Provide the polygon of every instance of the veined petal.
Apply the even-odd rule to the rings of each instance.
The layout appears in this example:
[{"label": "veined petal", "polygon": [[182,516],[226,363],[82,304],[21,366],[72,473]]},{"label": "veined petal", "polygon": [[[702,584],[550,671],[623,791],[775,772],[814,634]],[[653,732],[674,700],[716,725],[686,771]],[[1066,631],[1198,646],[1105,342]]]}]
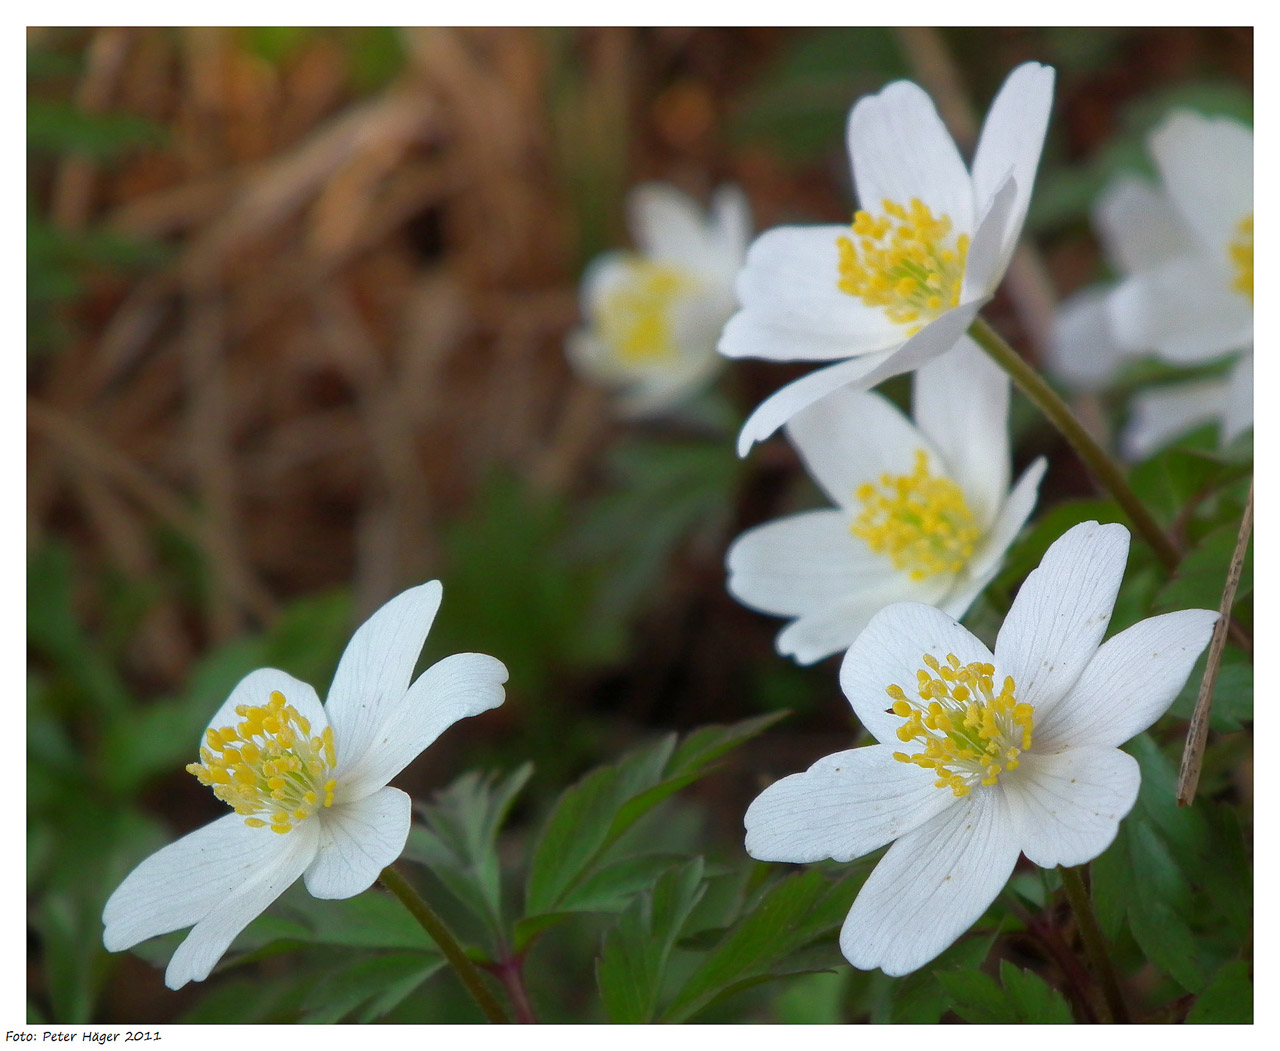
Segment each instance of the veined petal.
[{"label": "veined petal", "polygon": [[982,915],[1006,883],[1020,852],[1003,793],[978,789],[901,838],[886,853],[860,891],[841,931],[841,950],[850,963],[863,970],[878,967],[887,975],[900,976],[920,968],[948,947]]},{"label": "veined petal", "polygon": [[[319,736],[330,723],[315,691],[311,686],[278,669],[265,668],[249,673],[239,682],[211,719],[207,728],[215,730],[225,727],[234,727],[244,720],[234,710],[239,706],[263,707],[267,705],[273,692],[280,692],[289,704],[311,723],[312,736]],[[205,738],[202,734],[199,746],[205,746]]]},{"label": "veined petal", "polygon": [[1041,711],[1061,699],[1074,684],[1097,651],[1109,621],[1126,563],[1130,533],[1122,526],[1091,521],[1075,525],[1050,546],[1038,567],[1025,579],[998,634],[996,645],[996,682],[1012,675],[1018,700],[1035,706],[1037,722]]},{"label": "veined petal", "polygon": [[1107,257],[1120,272],[1127,274],[1155,267],[1176,256],[1198,251],[1198,243],[1175,209],[1167,194],[1136,177],[1126,175],[1105,189],[1095,204],[1093,218]]},{"label": "veined petal", "polygon": [[989,297],[1002,280],[1016,242],[1016,231],[1014,241],[1006,245],[1004,241],[1012,212],[1019,199],[1017,181],[1011,174],[1000,184],[982,213],[973,236],[966,263],[961,295],[962,302],[980,297]]},{"label": "veined petal", "polygon": [[833,391],[844,386],[867,389],[891,377],[918,368],[927,361],[951,348],[971,323],[987,300],[985,298],[961,305],[941,315],[900,346],[887,351],[839,363],[811,373],[780,389],[759,405],[743,426],[738,439],[738,456],[745,456],[752,444],[770,436],[781,426],[798,413]]},{"label": "veined petal", "polygon": [[967,334],[950,350],[922,366],[914,375],[912,414],[921,430],[932,439],[949,476],[960,485],[969,508],[983,532],[989,529],[1008,491],[1010,470],[1008,432],[1009,378]]},{"label": "veined petal", "polygon": [[1222,443],[1227,444],[1254,424],[1254,397],[1253,352],[1242,355],[1229,374],[1224,409]]},{"label": "veined petal", "polygon": [[850,236],[849,226],[778,227],[763,233],[752,244],[737,280],[737,295],[743,309],[729,322],[718,348],[728,357],[758,357],[773,360],[830,360],[874,353],[903,342],[906,338],[904,327],[890,320],[882,309],[867,306],[858,298],[840,290],[838,238]]},{"label": "veined petal", "polygon": [[859,206],[874,215],[881,214],[885,199],[906,207],[917,197],[937,216],[948,215],[958,233],[971,233],[974,227],[973,188],[966,166],[927,93],[910,81],[896,81],[886,86],[878,94],[862,97],[851,110],[847,128],[847,140]]},{"label": "veined petal", "polygon": [[1097,391],[1105,387],[1114,375],[1123,353],[1114,336],[1108,305],[1113,289],[1112,285],[1099,283],[1079,291],[1061,304],[1055,317],[1047,362],[1051,372],[1069,386],[1078,390]]},{"label": "veined petal", "polygon": [[897,572],[892,579],[873,585],[868,583],[850,590],[849,594],[825,606],[806,611],[779,633],[776,643],[779,654],[794,657],[798,664],[807,665],[847,649],[876,613],[893,603],[905,601],[918,602],[930,605],[939,604],[951,586],[952,578],[941,574],[919,581],[912,581],[906,572]]},{"label": "veined petal", "polygon": [[916,765],[894,760],[891,747],[879,745],[839,752],[816,761],[805,773],[793,774],[774,783],[752,802],[744,817],[747,853],[757,860],[808,863],[828,858],[843,862],[862,856],[914,829],[959,802],[951,793],[934,788],[934,775]]},{"label": "veined petal", "polygon": [[862,724],[882,743],[898,746],[897,730],[904,721],[886,710],[892,705],[885,689],[895,684],[913,693],[924,654],[928,653],[944,661],[948,654],[955,654],[962,664],[975,662],[993,663],[993,657],[984,644],[950,616],[933,607],[913,602],[903,602],[889,606],[875,615],[846,653],[840,672],[840,685]]},{"label": "veined petal", "polygon": [[368,744],[362,752],[352,751],[350,760],[345,760],[339,751],[337,805],[348,805],[377,791],[414,759],[453,723],[502,705],[508,672],[503,663],[490,656],[476,653],[462,653],[447,657],[428,668],[407,692],[378,707],[378,720],[363,731]]},{"label": "veined petal", "polygon": [[284,836],[245,825],[242,816],[231,813],[165,846],[139,864],[110,896],[103,910],[104,944],[109,951],[120,951],[149,938],[195,924],[255,874],[271,864]]},{"label": "veined petal", "polygon": [[1023,755],[1015,775],[1001,779],[1014,830],[1022,852],[1034,863],[1045,868],[1083,864],[1101,854],[1114,839],[1120,820],[1130,811],[1137,797],[1140,781],[1139,763],[1116,747],[1078,747],[1055,753],[1041,754],[1038,740],[1036,750]]},{"label": "veined petal", "polygon": [[1215,611],[1195,609],[1173,612],[1141,621],[1114,636],[1101,646],[1069,692],[1057,702],[1037,705],[1035,716],[1035,751],[1092,746],[1114,748],[1146,729],[1167,710],[1185,683],[1193,665],[1209,641],[1218,616]]},{"label": "veined petal", "polygon": [[[326,702],[329,724],[333,727],[337,752],[339,778],[363,759],[370,748],[381,747],[380,736],[385,724],[395,719],[404,706],[405,696],[416,662],[441,602],[443,588],[439,581],[431,581],[401,593],[382,606],[355,633],[342,655]],[[385,781],[368,789],[380,787]]]},{"label": "veined petal", "polygon": [[1022,528],[1034,508],[1038,493],[1038,487],[1047,467],[1045,458],[1038,458],[1024,472],[1002,506],[998,515],[965,567],[957,576],[950,593],[938,605],[946,613],[958,619],[962,618],[971,604],[997,574],[1003,563],[1005,553]]},{"label": "veined petal", "polygon": [[795,514],[757,526],[740,535],[730,547],[725,560],[729,571],[728,590],[744,604],[767,613],[795,616],[830,605],[857,590],[884,588],[905,575],[894,569],[889,559],[876,554],[850,531],[851,517],[843,510],[830,509]]},{"label": "veined petal", "polygon": [[1108,303],[1110,322],[1118,345],[1129,351],[1152,351],[1173,364],[1193,364],[1208,361],[1253,343],[1253,312],[1248,299],[1230,288],[1231,279],[1224,267],[1211,266],[1202,256],[1184,255],[1121,281]]},{"label": "veined petal", "polygon": [[1226,247],[1236,233],[1241,220],[1252,214],[1254,207],[1253,174],[1253,134],[1251,129],[1226,117],[1210,118],[1186,111],[1171,114],[1151,135],[1150,148],[1163,183],[1181,217],[1194,231],[1209,256],[1225,255]]},{"label": "veined petal", "polygon": [[[273,841],[273,848],[252,871],[243,872],[240,879],[196,924],[175,952],[166,970],[165,983],[170,989],[177,989],[190,982],[206,978],[236,936],[294,882],[315,856],[318,842],[318,823],[303,821],[287,834],[275,834],[266,829],[246,829]],[[221,865],[222,860],[210,862]]]},{"label": "veined petal", "polygon": [[382,870],[400,855],[407,840],[411,821],[411,799],[406,793],[391,787],[385,787],[364,798],[319,811],[319,844],[315,858],[303,874],[307,889],[315,897],[325,899],[348,898],[363,891],[373,884]]},{"label": "veined petal", "polygon": [[1171,384],[1140,392],[1130,401],[1130,416],[1120,436],[1119,445],[1124,457],[1131,462],[1142,461],[1174,439],[1201,425],[1222,417],[1228,396],[1228,384],[1221,380],[1205,380]]},{"label": "veined petal", "polygon": [[787,434],[811,476],[837,507],[860,507],[854,493],[863,483],[877,483],[883,474],[900,475],[912,473],[917,449],[926,451],[930,473],[951,475],[950,461],[939,454],[939,449],[886,398],[876,393],[845,387],[836,390],[791,418],[786,425]]},{"label": "veined petal", "polygon": [[1054,69],[1029,61],[1017,67],[1009,74],[988,111],[981,131],[972,166],[974,200],[981,202],[994,194],[1008,172],[1012,172],[1016,185],[1015,197],[1002,220],[1000,238],[1002,261],[1000,271],[1007,266],[1024,223],[1044,142],[1053,101]]}]

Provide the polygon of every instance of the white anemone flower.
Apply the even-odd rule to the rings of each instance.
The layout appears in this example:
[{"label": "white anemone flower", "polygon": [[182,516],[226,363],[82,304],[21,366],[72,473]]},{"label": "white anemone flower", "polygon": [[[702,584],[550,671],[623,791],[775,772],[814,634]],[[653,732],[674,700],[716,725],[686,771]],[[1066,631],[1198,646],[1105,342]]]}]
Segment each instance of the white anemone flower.
[{"label": "white anemone flower", "polygon": [[877,614],[850,648],[841,667],[841,685],[859,719],[879,743],[837,753],[773,784],[752,803],[745,816],[747,853],[760,860],[808,863],[824,859],[848,861],[893,843],[862,886],[841,931],[841,951],[854,966],[900,976],[919,968],[943,951],[982,915],[1003,887],[1021,853],[1040,867],[1083,865],[1106,849],[1138,795],[1140,768],[1119,746],[1152,724],[1171,704],[1207,643],[1218,615],[1214,610],[1186,610],[1146,619],[1102,642],[1125,567],[1129,538],[1123,526],[1088,521],[1069,530],[1053,544],[1021,588],[996,640],[995,654],[943,611],[916,603],[895,604]]},{"label": "white anemone flower", "polygon": [[620,391],[620,407],[626,415],[649,415],[670,408],[708,383],[724,363],[715,350],[720,331],[735,308],[733,282],[743,262],[751,232],[751,216],[746,198],[736,186],[723,186],[715,194],[708,214],[690,197],[671,186],[657,183],[638,186],[628,197],[630,227],[639,252],[610,252],[594,260],[583,277],[581,308],[586,324],[571,333],[565,347],[571,364],[588,380]]},{"label": "white anemone flower", "polygon": [[164,982],[172,989],[206,978],[235,937],[300,876],[316,898],[348,898],[368,888],[403,849],[410,827],[411,797],[386,784],[455,721],[501,705],[508,671],[496,658],[476,653],[455,654],[436,663],[410,684],[414,666],[441,601],[442,585],[435,580],[404,592],[381,607],[353,636],[341,659],[324,706],[312,687],[277,669],[260,669],[243,678],[214,716],[199,744],[200,762],[186,768],[235,811],[159,850],[135,868],[108,899],[103,912],[105,948],[118,952],[153,936],[192,926],[168,964]]},{"label": "white anemone flower", "polygon": [[1033,509],[1045,462],[1035,461],[1010,492],[1010,460],[1007,421],[1010,387],[1008,377],[965,335],[954,348],[917,371],[913,391],[914,425],[883,395],[841,388],[794,416],[785,429],[812,476],[836,507],[792,515],[747,531],[734,542],[727,555],[729,591],[744,604],[764,612],[796,618],[777,637],[778,650],[805,665],[847,648],[876,612],[894,602],[912,600],[938,606],[960,618],[999,569],[1003,555]]},{"label": "white anemone flower", "polygon": [[740,455],[825,394],[846,385],[867,389],[890,377],[909,371],[953,347],[998,286],[1012,255],[1026,215],[1052,103],[1053,69],[1029,62],[1013,70],[990,106],[969,171],[927,94],[914,83],[900,80],[857,102],[849,116],[847,138],[859,210],[851,226],[778,227],[763,234],[752,245],[736,287],[741,308],[725,328],[719,351],[726,356],[794,360],[840,361],[785,386],[763,402],[744,425],[737,444]]},{"label": "white anemone flower", "polygon": [[1177,111],[1152,132],[1149,145],[1161,181],[1158,187],[1132,176],[1119,180],[1100,197],[1093,216],[1107,260],[1122,277],[1117,286],[1096,285],[1067,301],[1059,312],[1051,364],[1062,379],[1085,390],[1104,387],[1122,358],[1149,353],[1173,365],[1192,366],[1239,354],[1226,378],[1169,384],[1135,396],[1132,417],[1121,436],[1121,448],[1129,458],[1142,458],[1180,434],[1206,421],[1221,420],[1224,444],[1246,430],[1253,422],[1253,141],[1251,129],[1231,120]]}]

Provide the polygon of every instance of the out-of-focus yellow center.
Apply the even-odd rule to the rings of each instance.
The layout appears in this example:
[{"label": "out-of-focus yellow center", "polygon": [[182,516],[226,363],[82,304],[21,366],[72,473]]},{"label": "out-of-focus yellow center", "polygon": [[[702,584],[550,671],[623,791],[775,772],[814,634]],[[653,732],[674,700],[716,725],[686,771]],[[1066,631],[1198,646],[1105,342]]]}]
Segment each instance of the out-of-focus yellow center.
[{"label": "out-of-focus yellow center", "polygon": [[626,274],[603,298],[597,314],[599,334],[623,362],[640,364],[674,357],[677,351],[673,334],[673,318],[675,305],[697,287],[696,278],[679,268],[642,259],[625,262]]},{"label": "out-of-focus yellow center", "polygon": [[916,700],[911,700],[897,683],[887,687],[894,714],[905,720],[896,735],[905,743],[914,742],[924,747],[915,753],[894,752],[894,759],[936,772],[935,788],[950,788],[957,798],[968,794],[975,785],[996,785],[1002,772],[1018,768],[1018,756],[1031,747],[1034,722],[1032,706],[1016,701],[1014,680],[1006,675],[1000,693],[994,693],[994,666],[977,662],[961,665],[955,654],[948,654],[945,663],[926,653],[921,658],[926,667],[917,671]]},{"label": "out-of-focus yellow center", "polygon": [[959,572],[973,553],[982,535],[960,487],[950,479],[931,474],[928,469],[928,458],[924,449],[916,449],[913,473],[899,476],[882,474],[878,486],[869,482],[860,486],[854,493],[863,508],[850,527],[853,535],[865,540],[874,552],[889,555],[895,568],[908,571],[911,579],[918,581],[937,574]]},{"label": "out-of-focus yellow center", "polygon": [[877,218],[866,211],[857,211],[852,226],[853,237],[843,236],[836,239],[839,253],[839,289],[862,300],[867,306],[882,307],[890,319],[906,326],[912,334],[937,315],[959,303],[970,238],[967,234],[954,235],[952,220],[946,215],[935,218],[926,204],[914,198],[907,208],[886,199],[882,202],[883,214]]},{"label": "out-of-focus yellow center", "polygon": [[236,725],[206,730],[206,745],[200,748],[201,764],[189,764],[186,769],[243,817],[249,827],[270,827],[273,832],[285,834],[319,807],[332,806],[336,782],[331,775],[336,763],[332,728],[326,727],[320,735],[312,737],[309,721],[293,708],[279,691],[272,691],[266,706],[237,705],[235,712],[243,720]]},{"label": "out-of-focus yellow center", "polygon": [[1253,213],[1245,217],[1237,226],[1236,237],[1228,244],[1228,254],[1234,270],[1233,290],[1247,296],[1252,304],[1254,296],[1254,246]]}]

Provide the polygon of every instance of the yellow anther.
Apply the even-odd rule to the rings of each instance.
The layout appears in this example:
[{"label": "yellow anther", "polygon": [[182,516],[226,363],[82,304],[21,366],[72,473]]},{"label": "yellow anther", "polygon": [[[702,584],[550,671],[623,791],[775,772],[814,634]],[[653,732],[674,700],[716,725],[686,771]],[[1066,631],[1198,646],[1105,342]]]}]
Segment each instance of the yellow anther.
[{"label": "yellow anther", "polygon": [[641,363],[670,358],[677,352],[673,331],[674,314],[679,302],[697,290],[698,281],[692,274],[670,265],[634,258],[623,263],[625,274],[603,298],[598,311],[598,329],[602,338],[625,363]]},{"label": "yellow anther", "polygon": [[947,654],[945,665],[931,654],[924,654],[921,661],[928,668],[917,671],[917,701],[909,701],[901,687],[893,683],[885,691],[894,700],[892,711],[905,722],[895,731],[902,742],[916,742],[922,749],[914,754],[894,752],[894,759],[932,770],[938,775],[935,786],[949,788],[957,798],[968,794],[974,784],[997,785],[1000,775],[1019,768],[1018,756],[1030,746],[1034,721],[1032,705],[1016,702],[1014,679],[1006,676],[1000,694],[992,692],[993,666],[978,661],[963,666],[954,654]]},{"label": "yellow anther", "polygon": [[[960,572],[982,536],[961,489],[950,479],[930,474],[927,454],[923,448],[915,452],[914,469],[910,475],[881,477],[880,491],[869,485],[860,486],[855,495],[864,507],[850,527],[853,535],[865,540],[874,552],[888,555],[896,569],[906,570],[912,580],[922,580],[937,574]],[[934,657],[930,669],[945,676],[953,673],[953,668],[942,672]]]},{"label": "yellow anther", "polygon": [[1232,289],[1245,295],[1253,302],[1254,266],[1254,243],[1253,214],[1251,213],[1237,224],[1236,237],[1228,244],[1228,255],[1234,270]]},{"label": "yellow anther", "polygon": [[263,821],[259,819],[250,817],[245,819],[245,824],[251,827],[258,828],[267,827],[267,822]]},{"label": "yellow anther", "polygon": [[858,238],[838,237],[838,289],[861,299],[867,306],[882,307],[892,321],[911,326],[910,333],[919,330],[923,318],[929,320],[959,303],[969,245],[968,234],[954,234],[949,216],[934,217],[930,209],[918,199],[913,199],[908,208],[889,200],[882,201],[883,216],[877,217],[864,210],[856,213],[850,231]]}]

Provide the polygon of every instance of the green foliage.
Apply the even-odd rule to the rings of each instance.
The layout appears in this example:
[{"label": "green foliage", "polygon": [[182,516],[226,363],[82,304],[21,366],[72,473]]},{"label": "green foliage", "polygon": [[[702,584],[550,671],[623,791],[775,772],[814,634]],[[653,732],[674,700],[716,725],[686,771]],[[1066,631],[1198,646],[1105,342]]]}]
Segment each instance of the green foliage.
[{"label": "green foliage", "polygon": [[1222,966],[1204,989],[1185,1019],[1188,1024],[1253,1024],[1253,986],[1250,965],[1244,961],[1232,961]]},{"label": "green foliage", "polygon": [[982,971],[962,971],[940,972],[938,977],[953,999],[956,1012],[967,1021],[982,1024],[1066,1024],[1074,1021],[1069,1005],[1058,991],[1049,986],[1034,972],[1021,970],[1005,959],[1000,966],[1000,984]]}]

